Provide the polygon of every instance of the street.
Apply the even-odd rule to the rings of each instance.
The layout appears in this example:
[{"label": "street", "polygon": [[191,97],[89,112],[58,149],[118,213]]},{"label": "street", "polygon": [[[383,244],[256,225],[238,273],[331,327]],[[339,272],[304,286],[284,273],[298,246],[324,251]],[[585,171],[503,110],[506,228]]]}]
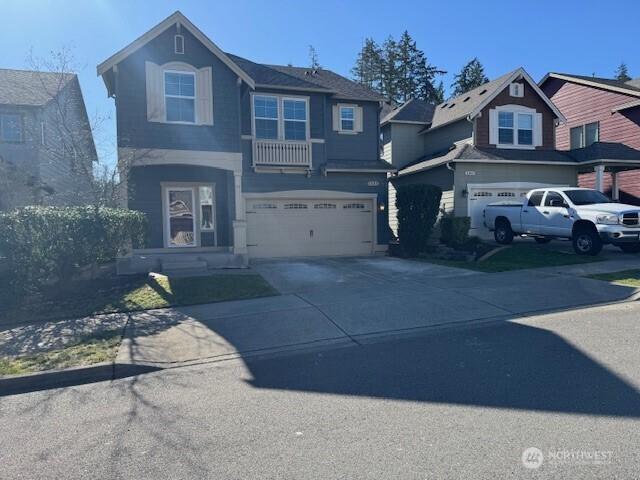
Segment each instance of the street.
[{"label": "street", "polygon": [[[533,316],[512,321],[439,330],[403,338],[372,338],[353,345],[223,361],[158,371],[147,375],[66,388],[0,397],[0,478],[216,478],[350,478],[633,478],[638,472],[640,433],[640,349],[640,306],[633,302]],[[542,464],[523,466],[523,450],[536,446],[544,456]]]}]

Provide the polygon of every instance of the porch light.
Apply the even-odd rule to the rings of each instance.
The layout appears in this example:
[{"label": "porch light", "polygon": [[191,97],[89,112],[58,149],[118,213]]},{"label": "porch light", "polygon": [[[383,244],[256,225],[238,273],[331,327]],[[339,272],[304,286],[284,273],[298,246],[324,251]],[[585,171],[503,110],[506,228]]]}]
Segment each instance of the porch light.
[{"label": "porch light", "polygon": [[378,206],[378,208],[380,212],[384,212],[386,208],[386,206],[384,202],[380,202]]}]

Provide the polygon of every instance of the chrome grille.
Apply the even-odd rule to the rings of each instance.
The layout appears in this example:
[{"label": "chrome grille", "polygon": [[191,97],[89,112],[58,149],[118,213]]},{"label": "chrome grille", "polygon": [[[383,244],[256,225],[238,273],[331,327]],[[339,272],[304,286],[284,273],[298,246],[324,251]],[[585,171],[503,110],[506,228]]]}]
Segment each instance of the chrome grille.
[{"label": "chrome grille", "polygon": [[624,213],[622,216],[622,222],[624,225],[631,226],[639,226],[640,223],[639,218],[639,213],[637,212],[632,212],[630,213]]}]

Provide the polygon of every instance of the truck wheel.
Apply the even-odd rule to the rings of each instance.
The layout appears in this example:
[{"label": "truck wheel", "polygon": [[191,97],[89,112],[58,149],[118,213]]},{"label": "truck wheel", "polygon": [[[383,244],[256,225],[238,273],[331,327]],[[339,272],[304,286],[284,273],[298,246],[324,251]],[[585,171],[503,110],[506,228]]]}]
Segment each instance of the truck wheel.
[{"label": "truck wheel", "polygon": [[539,237],[535,237],[535,242],[538,244],[546,244],[552,241],[551,240],[550,238]]},{"label": "truck wheel", "polygon": [[579,255],[589,255],[596,256],[602,249],[603,245],[598,233],[595,229],[581,228],[574,233],[572,239],[574,251]]},{"label": "truck wheel", "polygon": [[624,244],[618,245],[621,250],[626,253],[640,253],[640,243],[632,243],[630,244]]},{"label": "truck wheel", "polygon": [[503,245],[507,245],[512,243],[514,237],[514,233],[511,228],[510,223],[504,220],[500,220],[495,224],[494,238],[497,243]]}]

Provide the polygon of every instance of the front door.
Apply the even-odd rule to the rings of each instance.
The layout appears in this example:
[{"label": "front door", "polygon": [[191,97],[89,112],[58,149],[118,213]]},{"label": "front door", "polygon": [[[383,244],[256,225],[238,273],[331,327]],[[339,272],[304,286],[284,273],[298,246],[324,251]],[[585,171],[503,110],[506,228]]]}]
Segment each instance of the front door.
[{"label": "front door", "polygon": [[170,187],[165,190],[165,235],[167,246],[173,248],[178,247],[192,247],[197,245],[196,240],[196,228],[195,200],[194,189],[191,187]]}]

